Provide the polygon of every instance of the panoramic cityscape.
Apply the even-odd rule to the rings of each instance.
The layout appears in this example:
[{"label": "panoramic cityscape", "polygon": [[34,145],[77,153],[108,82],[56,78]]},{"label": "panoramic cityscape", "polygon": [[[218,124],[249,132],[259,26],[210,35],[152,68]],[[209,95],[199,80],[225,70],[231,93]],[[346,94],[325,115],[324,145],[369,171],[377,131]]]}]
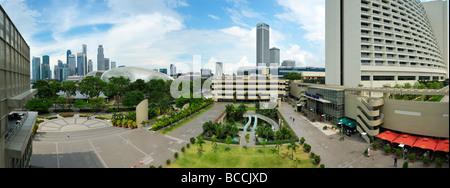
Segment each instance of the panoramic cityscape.
[{"label": "panoramic cityscape", "polygon": [[[214,168],[260,169],[267,168],[449,168],[449,115],[448,1],[394,0],[224,0],[201,1],[179,0],[128,1],[112,0],[81,0],[69,5],[60,1],[0,0],[0,168]],[[236,173],[218,177],[188,174],[173,178],[182,183],[253,182],[263,183],[274,179],[273,174],[263,171],[249,175],[253,180],[249,182],[243,174]]]}]

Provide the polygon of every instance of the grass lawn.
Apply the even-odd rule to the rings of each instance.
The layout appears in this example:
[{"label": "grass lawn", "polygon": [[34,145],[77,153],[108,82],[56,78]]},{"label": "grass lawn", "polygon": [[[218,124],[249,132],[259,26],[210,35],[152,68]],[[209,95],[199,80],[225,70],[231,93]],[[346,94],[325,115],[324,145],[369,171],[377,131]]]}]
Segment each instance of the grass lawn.
[{"label": "grass lawn", "polygon": [[280,154],[272,151],[276,148],[274,147],[250,147],[246,148],[239,146],[229,146],[230,150],[227,151],[228,145],[218,145],[218,150],[214,154],[211,143],[207,143],[203,145],[203,154],[199,157],[198,150],[199,146],[196,144],[190,148],[169,166],[169,168],[294,168],[292,167],[301,168],[316,168],[316,165],[313,164],[307,153],[303,152],[303,148],[300,146],[294,154],[294,159],[298,158],[301,162],[296,165],[292,159],[292,150],[287,151],[287,145],[282,146],[280,149]]}]

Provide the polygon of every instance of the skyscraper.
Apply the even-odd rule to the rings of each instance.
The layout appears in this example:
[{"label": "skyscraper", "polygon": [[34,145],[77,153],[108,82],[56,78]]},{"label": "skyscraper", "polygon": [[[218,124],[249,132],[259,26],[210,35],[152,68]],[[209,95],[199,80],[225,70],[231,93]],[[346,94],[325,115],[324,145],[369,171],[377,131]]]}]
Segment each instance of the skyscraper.
[{"label": "skyscraper", "polygon": [[257,23],[257,55],[256,59],[257,63],[257,66],[270,66],[270,49],[269,51],[270,45],[270,39],[269,41],[270,34],[270,30],[269,32],[270,26],[267,24],[263,23],[259,23],[258,25]]},{"label": "skyscraper", "polygon": [[440,1],[422,2],[418,0],[401,1],[353,0],[326,0],[326,84],[333,85],[355,86],[362,84],[367,87],[381,87],[386,84],[395,85],[408,83],[413,84],[419,80],[445,79],[448,75],[448,40],[447,1]]},{"label": "skyscraper", "polygon": [[86,74],[93,71],[93,63],[91,59],[89,59],[88,64],[88,72]]},{"label": "skyscraper", "polygon": [[80,76],[84,76],[85,74],[84,70],[85,70],[84,64],[85,66],[84,58],[85,60],[84,53],[78,53],[77,56],[77,75]]},{"label": "skyscraper", "polygon": [[223,74],[223,63],[221,62],[216,62],[216,71],[215,69],[216,73],[215,71],[215,76],[222,76]]},{"label": "skyscraper", "polygon": [[273,66],[279,66],[280,64],[280,49],[279,49],[275,47],[274,47],[270,49],[270,65]]},{"label": "skyscraper", "polygon": [[110,68],[110,59],[108,58],[104,58],[104,70],[109,70]]},{"label": "skyscraper", "polygon": [[97,61],[97,70],[105,70],[105,66],[104,53],[103,46],[101,45],[100,44],[98,48]]},{"label": "skyscraper", "polygon": [[68,58],[68,63],[67,63],[69,71],[69,76],[72,76],[77,74],[76,63],[76,58],[75,54],[70,54]]},{"label": "skyscraper", "polygon": [[111,61],[110,65],[110,69],[112,69],[116,68],[116,62],[115,61]]},{"label": "skyscraper", "polygon": [[177,72],[176,70],[176,66],[174,64],[170,64],[170,76],[176,76]]},{"label": "skyscraper", "polygon": [[70,63],[69,62],[69,55],[72,54],[70,48],[68,51],[67,49],[66,56],[66,64]]},{"label": "skyscraper", "polygon": [[88,72],[88,68],[87,53],[87,46],[88,45],[84,44],[82,46],[82,51],[84,58],[84,66],[83,64],[84,68],[84,74],[86,75]]},{"label": "skyscraper", "polygon": [[40,70],[41,72],[40,65],[40,58],[38,57],[33,57],[32,62],[32,81],[34,82],[40,79],[41,79],[41,75]]},{"label": "skyscraper", "polygon": [[42,58],[41,71],[41,79],[44,80],[49,80],[51,78],[50,61],[50,57],[48,55],[44,55]]}]

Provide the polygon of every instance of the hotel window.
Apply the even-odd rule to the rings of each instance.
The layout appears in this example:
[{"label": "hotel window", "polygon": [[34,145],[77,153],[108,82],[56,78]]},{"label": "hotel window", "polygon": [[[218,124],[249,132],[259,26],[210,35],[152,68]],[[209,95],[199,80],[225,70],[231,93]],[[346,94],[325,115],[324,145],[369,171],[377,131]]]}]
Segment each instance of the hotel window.
[{"label": "hotel window", "polygon": [[398,80],[414,80],[417,78],[414,76],[398,76]]},{"label": "hotel window", "polygon": [[395,80],[395,76],[374,76],[373,79],[375,81],[391,81]]},{"label": "hotel window", "polygon": [[370,81],[370,76],[361,76],[361,81]]}]

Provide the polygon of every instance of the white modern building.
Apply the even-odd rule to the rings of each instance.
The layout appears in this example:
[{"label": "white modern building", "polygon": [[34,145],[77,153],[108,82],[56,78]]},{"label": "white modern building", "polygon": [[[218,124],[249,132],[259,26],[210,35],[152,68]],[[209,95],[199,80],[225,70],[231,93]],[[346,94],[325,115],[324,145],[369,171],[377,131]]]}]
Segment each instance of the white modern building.
[{"label": "white modern building", "polygon": [[418,0],[326,0],[326,84],[335,85],[356,86],[361,83],[366,87],[381,87],[385,84],[391,85],[417,82],[419,80],[440,80],[448,78],[448,9],[447,1],[440,1],[422,2]]}]

